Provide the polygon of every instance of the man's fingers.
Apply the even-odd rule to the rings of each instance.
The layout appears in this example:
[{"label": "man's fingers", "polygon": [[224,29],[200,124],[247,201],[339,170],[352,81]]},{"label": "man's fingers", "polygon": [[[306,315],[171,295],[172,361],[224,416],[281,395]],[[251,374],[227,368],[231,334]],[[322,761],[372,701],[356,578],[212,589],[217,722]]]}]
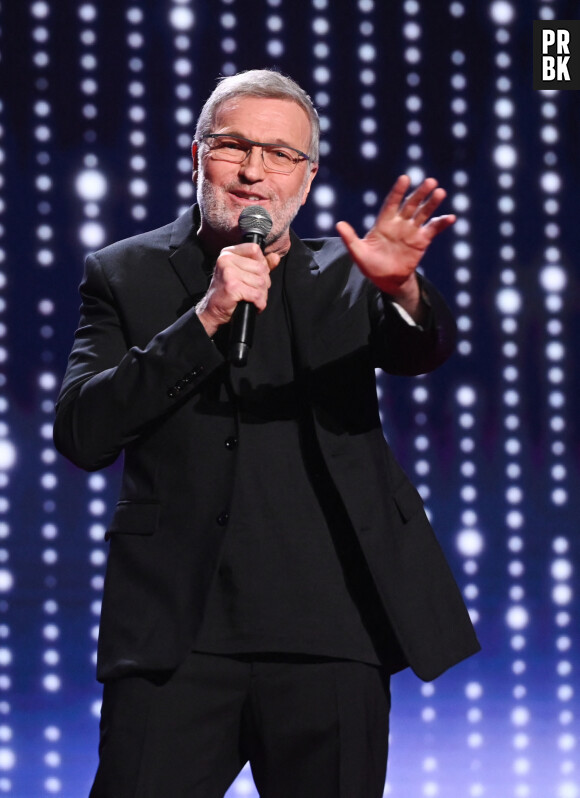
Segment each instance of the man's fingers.
[{"label": "man's fingers", "polygon": [[455,223],[457,217],[453,214],[450,214],[437,217],[433,217],[423,228],[428,234],[431,241],[436,236]]},{"label": "man's fingers", "polygon": [[358,237],[354,229],[348,222],[344,221],[339,221],[336,225],[336,229],[346,246],[350,248],[351,243],[357,239]]},{"label": "man's fingers", "polygon": [[399,211],[402,202],[411,182],[408,175],[400,175],[397,179],[384,201],[377,217],[377,222],[387,221],[395,217]]},{"label": "man's fingers", "polygon": [[445,190],[441,188],[436,188],[424,201],[417,209],[413,219],[419,225],[424,224],[432,215],[440,205],[447,195]]},{"label": "man's fingers", "polygon": [[361,251],[362,242],[353,227],[347,222],[341,221],[336,224],[336,229],[346,246],[350,254],[357,263],[363,254]]},{"label": "man's fingers", "polygon": [[405,219],[410,219],[414,218],[418,210],[423,203],[429,203],[437,187],[437,181],[433,178],[427,178],[422,182],[402,204],[399,210],[399,215]]},{"label": "man's fingers", "polygon": [[258,244],[248,242],[223,248],[217,261],[225,257],[232,259],[243,268],[252,270],[266,263],[266,257],[262,251]]},{"label": "man's fingers", "polygon": [[269,270],[271,271],[279,265],[281,258],[278,253],[270,253],[265,256],[268,266]]},{"label": "man's fingers", "polygon": [[353,261],[361,267],[365,258],[364,241],[359,238],[354,229],[350,224],[344,221],[341,221],[336,224],[336,229],[346,246]]}]

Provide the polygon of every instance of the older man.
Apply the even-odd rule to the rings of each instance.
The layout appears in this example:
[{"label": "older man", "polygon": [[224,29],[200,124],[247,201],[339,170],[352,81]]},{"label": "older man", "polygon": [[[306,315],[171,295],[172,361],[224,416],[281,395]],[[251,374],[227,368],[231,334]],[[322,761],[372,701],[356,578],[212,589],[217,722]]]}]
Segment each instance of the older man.
[{"label": "older man", "polygon": [[[399,177],[368,234],[361,240],[345,221],[336,226],[341,238],[301,242],[289,226],[305,201],[318,168],[318,117],[307,94],[290,79],[265,69],[223,79],[202,109],[193,146],[193,174],[198,204],[168,226],[112,245],[88,257],[82,286],[82,315],[57,407],[55,440],[60,452],[89,471],[107,466],[124,451],[123,490],[107,534],[110,544],[99,641],[98,678],[104,682],[99,769],[90,795],[96,798],[220,798],[248,759],[262,798],[376,798],[382,795],[388,756],[389,674],[409,665],[422,679],[432,679],[479,648],[460,595],[424,513],[421,498],[400,469],[381,433],[374,378],[376,366],[394,374],[418,374],[438,367],[453,350],[455,325],[440,295],[415,269],[432,239],[454,221],[452,216],[432,217],[446,193],[430,178],[405,199],[410,179]],[[231,318],[242,301],[257,308],[254,342],[244,367],[230,363]],[[273,222],[263,245],[241,241],[240,213],[255,206],[263,207]]]}]

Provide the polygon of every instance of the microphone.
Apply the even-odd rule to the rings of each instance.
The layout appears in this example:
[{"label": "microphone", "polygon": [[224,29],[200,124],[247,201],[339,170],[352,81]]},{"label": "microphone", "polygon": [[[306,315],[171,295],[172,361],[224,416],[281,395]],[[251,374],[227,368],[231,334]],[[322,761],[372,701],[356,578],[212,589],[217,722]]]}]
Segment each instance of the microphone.
[{"label": "microphone", "polygon": [[[240,367],[246,365],[249,351],[252,345],[255,322],[257,310],[252,302],[240,301],[232,317],[230,340],[230,362],[234,365]],[[268,212],[261,206],[257,205],[244,208],[239,217],[238,223],[242,233],[242,242],[258,243],[263,251],[265,239],[272,227],[272,220]]]}]

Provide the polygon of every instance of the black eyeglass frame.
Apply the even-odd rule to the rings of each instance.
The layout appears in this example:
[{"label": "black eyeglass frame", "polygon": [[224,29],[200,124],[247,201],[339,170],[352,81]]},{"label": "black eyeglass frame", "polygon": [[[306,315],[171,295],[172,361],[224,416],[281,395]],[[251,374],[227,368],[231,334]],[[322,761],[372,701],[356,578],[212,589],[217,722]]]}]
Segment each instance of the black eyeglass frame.
[{"label": "black eyeglass frame", "polygon": [[[262,148],[262,160],[265,168],[271,171],[278,171],[266,166],[264,159],[264,147],[270,147],[291,150],[301,157],[293,162],[294,166],[291,172],[281,172],[279,173],[291,174],[299,163],[303,161],[313,161],[310,156],[296,148],[286,144],[282,144],[271,142],[257,142],[238,135],[223,133],[209,133],[201,136],[197,142],[198,143],[204,140],[209,139],[229,138],[250,145],[250,150],[253,146]],[[249,149],[245,156],[239,163],[243,163],[250,151]],[[233,163],[237,163],[235,160]]]}]

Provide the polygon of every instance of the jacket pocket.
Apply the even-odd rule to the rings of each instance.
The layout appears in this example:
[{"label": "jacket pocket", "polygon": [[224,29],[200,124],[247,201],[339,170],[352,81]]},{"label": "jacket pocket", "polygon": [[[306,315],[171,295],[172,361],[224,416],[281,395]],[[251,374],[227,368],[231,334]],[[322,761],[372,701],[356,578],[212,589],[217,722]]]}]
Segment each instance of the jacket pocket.
[{"label": "jacket pocket", "polygon": [[119,534],[151,535],[157,530],[161,506],[158,502],[135,502],[123,500],[118,502],[110,525],[104,539],[108,540],[112,535]]}]

